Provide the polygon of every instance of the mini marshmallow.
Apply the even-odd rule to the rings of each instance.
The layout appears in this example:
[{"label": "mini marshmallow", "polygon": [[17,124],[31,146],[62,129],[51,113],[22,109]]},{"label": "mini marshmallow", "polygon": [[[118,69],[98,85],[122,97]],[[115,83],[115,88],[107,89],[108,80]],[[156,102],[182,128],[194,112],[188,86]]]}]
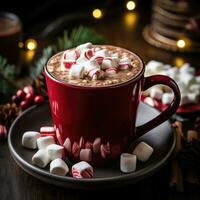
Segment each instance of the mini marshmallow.
[{"label": "mini marshmallow", "polygon": [[103,59],[102,64],[102,69],[117,68],[118,66],[118,59],[109,57],[107,57]]},{"label": "mini marshmallow", "polygon": [[22,139],[22,145],[27,148],[32,149],[36,149],[37,147],[37,139],[41,137],[39,132],[33,131],[27,131],[23,134]]},{"label": "mini marshmallow", "polygon": [[89,149],[81,149],[80,154],[80,159],[81,161],[85,161],[90,162],[92,159],[92,153],[91,149],[87,148]]},{"label": "mini marshmallow", "polygon": [[162,70],[163,70],[163,63],[153,60],[152,60],[148,62],[146,66],[146,70],[147,70],[151,72],[156,73]]},{"label": "mini marshmallow", "polygon": [[37,139],[37,145],[39,149],[45,149],[48,145],[53,144],[55,144],[55,141],[53,137],[51,136],[45,136],[47,137],[42,137]]},{"label": "mini marshmallow", "polygon": [[68,50],[64,52],[62,56],[61,63],[61,71],[65,71],[66,69],[70,69],[72,65],[73,64],[75,63],[77,58],[77,54],[76,51],[72,50]]},{"label": "mini marshmallow", "polygon": [[124,70],[128,69],[131,65],[131,59],[128,58],[128,57],[124,57],[120,59],[119,62],[119,68],[120,70]]},{"label": "mini marshmallow", "polygon": [[182,73],[179,78],[180,78],[183,83],[187,86],[191,85],[195,83],[195,77],[193,75],[185,73]]},{"label": "mini marshmallow", "polygon": [[170,104],[172,101],[174,97],[174,94],[172,93],[164,93],[162,97],[162,103],[165,104]]},{"label": "mini marshmallow", "polygon": [[67,152],[67,153],[71,153],[71,151],[72,147],[71,142],[69,138],[66,138],[66,139],[63,145],[65,149]]},{"label": "mini marshmallow", "polygon": [[69,171],[69,167],[67,165],[62,159],[58,158],[54,160],[50,163],[50,173],[55,174],[61,176],[65,176]]},{"label": "mini marshmallow", "polygon": [[83,50],[90,49],[92,48],[92,43],[88,42],[89,43],[82,44],[76,47],[76,50],[80,51],[82,53]]},{"label": "mini marshmallow", "polygon": [[103,50],[100,50],[96,52],[95,51],[95,56],[105,57],[109,57],[110,56],[108,52],[109,51],[105,49],[101,49]]},{"label": "mini marshmallow", "polygon": [[68,61],[71,62],[75,62],[77,58],[77,54],[75,50],[68,50],[64,52],[63,59]]},{"label": "mini marshmallow", "polygon": [[64,156],[64,147],[56,144],[52,144],[48,146],[47,145],[46,151],[47,149],[47,153],[51,161],[52,160],[59,158],[63,158]]},{"label": "mini marshmallow", "polygon": [[45,126],[40,128],[40,133],[43,134],[55,134],[55,128],[51,126]]},{"label": "mini marshmallow", "polygon": [[99,137],[95,139],[93,143],[93,152],[95,153],[99,153],[100,151],[101,142],[101,138]]},{"label": "mini marshmallow", "polygon": [[47,149],[41,149],[39,150],[34,154],[32,158],[32,162],[33,164],[38,166],[38,167],[42,168],[46,167],[46,165],[50,162],[50,158],[49,158],[47,153],[46,150]]},{"label": "mini marshmallow", "polygon": [[93,176],[93,167],[88,163],[84,161],[80,161],[82,162],[77,163],[72,166],[72,176],[76,178],[92,178]]},{"label": "mini marshmallow", "polygon": [[136,166],[137,160],[136,155],[131,154],[127,153],[122,153],[120,157],[120,170],[125,173],[135,172],[134,171],[136,170]]},{"label": "mini marshmallow", "polygon": [[133,152],[134,155],[136,155],[138,160],[144,162],[148,160],[152,154],[154,150],[153,149],[153,148],[146,143],[144,142],[140,142],[135,148]]},{"label": "mini marshmallow", "polygon": [[184,73],[182,74],[188,73],[192,75],[196,74],[195,73],[195,69],[192,67],[191,67],[189,63],[185,63],[185,64],[181,66],[180,71],[180,73]]},{"label": "mini marshmallow", "polygon": [[70,79],[80,79],[84,78],[84,66],[80,64],[73,64],[69,71],[69,75]]},{"label": "mini marshmallow", "polygon": [[117,53],[112,53],[111,56],[112,58],[119,59],[119,54]]},{"label": "mini marshmallow", "polygon": [[162,89],[161,89],[157,87],[152,87],[150,90],[150,97],[153,98],[158,99],[156,100],[161,100],[162,98],[163,93]]}]

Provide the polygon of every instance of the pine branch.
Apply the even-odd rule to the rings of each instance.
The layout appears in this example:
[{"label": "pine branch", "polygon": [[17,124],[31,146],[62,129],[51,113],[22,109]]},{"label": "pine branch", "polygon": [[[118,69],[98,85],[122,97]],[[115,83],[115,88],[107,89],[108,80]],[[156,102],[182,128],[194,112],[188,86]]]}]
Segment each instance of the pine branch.
[{"label": "pine branch", "polygon": [[36,79],[40,74],[48,59],[52,56],[53,50],[54,49],[50,46],[49,46],[44,49],[43,50],[41,58],[38,59],[35,64],[36,67],[32,67],[31,70],[30,74],[32,79]]},{"label": "pine branch", "polygon": [[103,38],[92,29],[87,27],[79,26],[81,27],[75,28],[71,31],[71,34],[68,33],[68,31],[64,31],[64,32],[63,36],[58,38],[57,43],[54,47],[54,49],[53,47],[54,53],[65,50],[71,48],[72,48],[81,44],[88,42],[90,42],[94,44],[99,44],[104,42]]},{"label": "pine branch", "polygon": [[16,84],[14,78],[15,80],[16,73],[16,69],[14,65],[11,65],[7,64],[7,60],[1,56],[0,57],[0,96],[4,98],[0,98],[0,102],[6,102],[9,98],[17,89],[18,88]]}]

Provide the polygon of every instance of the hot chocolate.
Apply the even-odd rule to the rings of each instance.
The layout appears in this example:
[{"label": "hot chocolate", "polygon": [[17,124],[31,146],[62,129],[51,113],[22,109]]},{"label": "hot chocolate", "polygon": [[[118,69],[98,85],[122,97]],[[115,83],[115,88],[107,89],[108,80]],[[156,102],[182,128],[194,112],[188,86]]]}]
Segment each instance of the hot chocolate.
[{"label": "hot chocolate", "polygon": [[55,55],[48,61],[47,66],[47,71],[56,79],[62,82],[69,84],[81,86],[86,87],[103,87],[111,85],[119,84],[130,80],[137,76],[142,70],[143,63],[138,56],[124,49],[118,47],[102,45],[93,45],[90,43],[86,43],[75,48],[59,53]]}]

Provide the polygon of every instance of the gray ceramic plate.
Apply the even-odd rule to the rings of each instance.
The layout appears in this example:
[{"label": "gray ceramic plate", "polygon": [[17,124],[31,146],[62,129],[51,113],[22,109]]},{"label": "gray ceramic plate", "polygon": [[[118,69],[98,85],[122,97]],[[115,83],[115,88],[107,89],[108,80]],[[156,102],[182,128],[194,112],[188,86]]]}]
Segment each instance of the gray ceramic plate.
[{"label": "gray ceramic plate", "polygon": [[[49,165],[46,169],[41,169],[36,166],[32,165],[31,159],[35,151],[26,149],[21,146],[21,141],[22,135],[25,131],[30,130],[39,130],[40,127],[46,125],[50,125],[52,124],[48,102],[40,107],[33,107],[27,110],[18,117],[13,124],[10,130],[8,141],[10,151],[14,159],[19,166],[28,173],[33,176],[43,181],[60,186],[68,188],[93,189],[115,187],[132,183],[134,183],[154,174],[156,172],[164,165],[169,158],[173,151],[175,144],[175,137],[170,124],[168,121],[157,127],[140,138],[131,145],[130,149],[133,149],[136,144],[140,141],[145,141],[154,148],[154,153],[148,161],[144,163],[137,163],[137,169],[134,173],[125,174],[121,173],[119,169],[119,160],[109,165],[94,168],[95,173],[95,177],[91,179],[77,179],[70,177],[70,175],[63,177],[55,175],[49,173]],[[138,125],[142,124],[160,113],[158,111],[142,103],[140,103],[138,111],[137,124]]]}]

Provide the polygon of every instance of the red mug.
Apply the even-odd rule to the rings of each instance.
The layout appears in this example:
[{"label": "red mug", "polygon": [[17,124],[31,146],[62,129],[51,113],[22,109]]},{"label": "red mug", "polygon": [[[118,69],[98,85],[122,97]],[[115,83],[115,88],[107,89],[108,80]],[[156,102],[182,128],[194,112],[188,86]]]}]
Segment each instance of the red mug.
[{"label": "red mug", "polygon": [[[141,136],[170,118],[176,111],[180,102],[180,91],[175,81],[168,77],[163,75],[155,75],[147,77],[144,77],[145,66],[140,57],[129,51],[121,48],[124,51],[135,55],[140,62],[142,69],[138,75],[130,80],[119,84],[100,87],[89,87],[74,85],[62,82],[54,78],[48,71],[46,65],[44,68],[44,72],[46,80],[52,117],[56,130],[58,141],[62,146],[67,137],[68,148],[67,157],[74,162],[80,161],[80,153],[86,149],[91,149],[92,155],[90,163],[97,165],[116,159],[131,142],[133,140]],[[141,92],[157,84],[163,84],[169,86],[172,90],[174,94],[174,98],[165,111],[164,111],[158,116],[146,123],[138,127],[135,127],[137,109],[140,100]]]}]

